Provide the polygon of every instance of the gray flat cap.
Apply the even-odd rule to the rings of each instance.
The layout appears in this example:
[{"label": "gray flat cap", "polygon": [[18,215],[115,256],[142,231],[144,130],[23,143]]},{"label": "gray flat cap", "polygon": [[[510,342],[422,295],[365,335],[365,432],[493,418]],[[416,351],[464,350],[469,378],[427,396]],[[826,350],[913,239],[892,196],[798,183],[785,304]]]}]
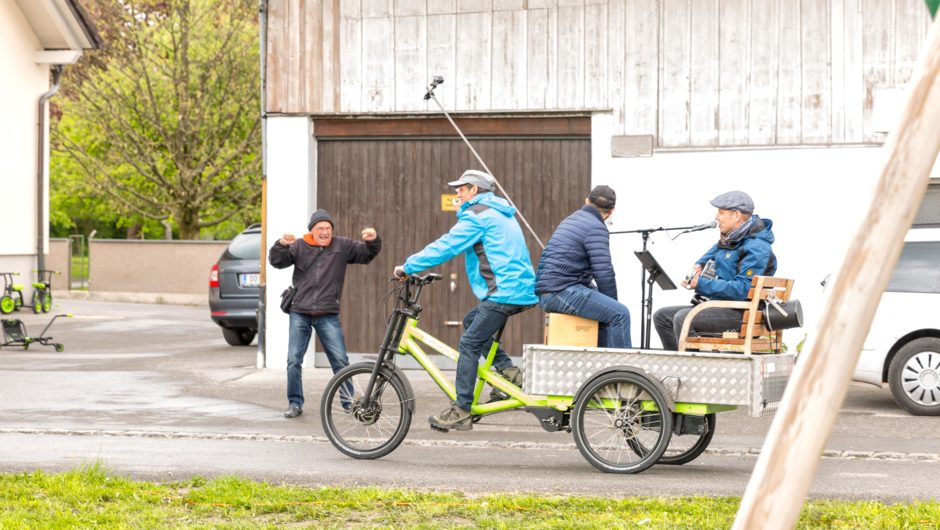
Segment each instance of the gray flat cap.
[{"label": "gray flat cap", "polygon": [[744,192],[740,191],[730,191],[717,196],[709,203],[716,208],[727,210],[733,210],[748,214],[754,213],[754,204],[750,196]]},{"label": "gray flat cap", "polygon": [[476,170],[466,170],[457,181],[448,182],[448,185],[455,188],[465,184],[474,185],[483,190],[492,191],[495,186],[495,180],[493,176],[485,172]]}]

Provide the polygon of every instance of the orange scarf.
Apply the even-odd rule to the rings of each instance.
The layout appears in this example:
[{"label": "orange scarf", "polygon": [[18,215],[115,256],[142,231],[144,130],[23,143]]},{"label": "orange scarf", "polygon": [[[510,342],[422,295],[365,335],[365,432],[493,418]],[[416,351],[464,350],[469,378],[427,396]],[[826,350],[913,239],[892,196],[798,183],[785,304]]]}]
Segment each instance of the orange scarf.
[{"label": "orange scarf", "polygon": [[332,241],[332,236],[326,245],[320,245],[318,241],[314,237],[309,231],[308,233],[303,236],[303,240],[308,244],[315,247],[320,246],[328,247]]}]

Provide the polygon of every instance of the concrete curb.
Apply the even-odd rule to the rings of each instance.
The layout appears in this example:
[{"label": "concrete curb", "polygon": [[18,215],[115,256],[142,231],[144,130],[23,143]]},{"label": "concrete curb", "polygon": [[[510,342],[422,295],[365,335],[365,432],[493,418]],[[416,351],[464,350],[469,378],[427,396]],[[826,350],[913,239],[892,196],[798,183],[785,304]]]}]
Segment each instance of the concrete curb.
[{"label": "concrete curb", "polygon": [[164,293],[129,292],[106,292],[84,291],[63,291],[53,291],[53,297],[64,300],[77,300],[134,303],[170,305],[199,306],[208,306],[208,294]]}]

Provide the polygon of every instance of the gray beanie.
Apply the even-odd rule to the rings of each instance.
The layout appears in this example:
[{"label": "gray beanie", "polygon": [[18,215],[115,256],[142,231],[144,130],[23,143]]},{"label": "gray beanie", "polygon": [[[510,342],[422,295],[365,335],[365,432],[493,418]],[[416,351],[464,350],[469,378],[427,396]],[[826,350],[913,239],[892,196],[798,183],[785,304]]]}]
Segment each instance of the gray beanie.
[{"label": "gray beanie", "polygon": [[330,213],[323,209],[319,209],[313,213],[308,224],[308,231],[312,229],[317,223],[324,221],[329,222],[331,226],[335,228],[333,220]]}]

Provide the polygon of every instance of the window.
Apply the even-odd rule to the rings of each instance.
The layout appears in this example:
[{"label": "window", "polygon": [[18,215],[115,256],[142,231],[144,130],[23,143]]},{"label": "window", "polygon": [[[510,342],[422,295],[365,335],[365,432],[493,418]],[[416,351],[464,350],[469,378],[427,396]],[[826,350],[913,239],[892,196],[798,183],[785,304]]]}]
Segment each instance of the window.
[{"label": "window", "polygon": [[940,227],[940,183],[934,178],[929,185],[922,202],[913,222],[913,227],[921,228],[924,227]]},{"label": "window", "polygon": [[940,241],[933,241],[929,242],[906,242],[903,251],[887,287],[886,292],[940,293],[940,252]]},{"label": "window", "polygon": [[231,257],[237,259],[260,259],[260,233],[255,232],[253,233],[244,233],[240,234],[232,241],[227,250]]}]

